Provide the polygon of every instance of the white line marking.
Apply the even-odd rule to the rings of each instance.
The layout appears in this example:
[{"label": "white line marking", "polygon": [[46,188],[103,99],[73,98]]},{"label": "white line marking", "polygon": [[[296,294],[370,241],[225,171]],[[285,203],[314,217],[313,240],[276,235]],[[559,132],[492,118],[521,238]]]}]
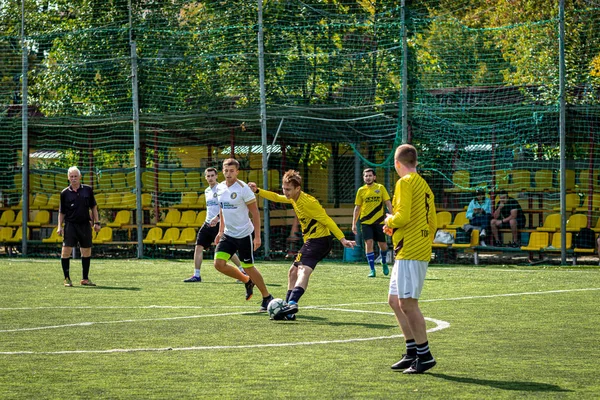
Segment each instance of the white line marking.
[{"label": "white line marking", "polygon": [[[390,339],[403,337],[402,333],[397,335],[360,338],[314,341],[290,343],[273,343],[245,345],[217,346],[197,346],[177,348],[148,348],[126,349],[92,350],[79,350],[47,352],[22,351],[10,352],[0,352],[0,355],[52,355],[75,354],[95,354],[118,353],[143,352],[183,351],[221,350],[240,349],[247,349],[273,347],[284,347],[313,345],[350,343]],[[426,320],[436,323],[436,326],[426,331],[429,333],[435,332],[449,327],[450,323],[441,320],[425,317]],[[337,311],[366,312],[362,310],[335,310]]]}]

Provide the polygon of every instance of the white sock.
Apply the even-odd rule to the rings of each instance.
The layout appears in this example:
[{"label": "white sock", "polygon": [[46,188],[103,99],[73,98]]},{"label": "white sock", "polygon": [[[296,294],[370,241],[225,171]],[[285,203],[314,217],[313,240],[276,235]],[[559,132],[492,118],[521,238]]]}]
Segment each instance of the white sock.
[{"label": "white sock", "polygon": [[194,272],[194,276],[196,277],[200,277],[200,269],[195,269]]}]

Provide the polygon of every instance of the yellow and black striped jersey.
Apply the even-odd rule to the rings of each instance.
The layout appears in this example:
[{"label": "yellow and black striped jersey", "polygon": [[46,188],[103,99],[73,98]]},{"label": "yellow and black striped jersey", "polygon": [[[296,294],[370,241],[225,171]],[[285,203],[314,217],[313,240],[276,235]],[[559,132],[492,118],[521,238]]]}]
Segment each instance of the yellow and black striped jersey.
[{"label": "yellow and black striped jersey", "polygon": [[385,221],[386,225],[394,230],[392,237],[396,259],[431,261],[432,243],[437,226],[436,219],[436,212],[433,193],[425,180],[418,173],[409,173],[397,181],[394,193],[393,204],[393,216]]},{"label": "yellow and black striped jersey", "polygon": [[344,234],[333,220],[326,212],[317,199],[312,196],[301,191],[297,201],[291,200],[282,195],[272,192],[266,190],[260,189],[256,194],[268,200],[283,203],[292,204],[297,216],[302,229],[303,237],[305,241],[310,239],[328,236],[332,234],[339,240],[344,239]]},{"label": "yellow and black striped jersey", "polygon": [[371,225],[374,224],[382,224],[384,220],[386,212],[385,202],[390,200],[388,192],[384,186],[378,183],[374,183],[370,185],[365,185],[358,189],[355,201],[355,205],[361,207],[360,211],[360,220],[361,224]]}]

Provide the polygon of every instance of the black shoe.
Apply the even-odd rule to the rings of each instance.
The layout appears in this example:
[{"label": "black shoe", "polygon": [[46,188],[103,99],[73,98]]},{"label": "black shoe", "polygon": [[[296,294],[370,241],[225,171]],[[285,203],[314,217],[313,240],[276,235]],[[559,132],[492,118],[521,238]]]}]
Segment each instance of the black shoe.
[{"label": "black shoe", "polygon": [[494,241],[494,247],[503,247],[503,243],[500,241]]},{"label": "black shoe", "polygon": [[427,361],[423,361],[417,358],[413,362],[409,368],[403,371],[403,374],[420,374],[432,368],[436,365],[436,361],[432,357],[432,359]]},{"label": "black shoe", "polygon": [[255,285],[250,278],[244,285],[245,285],[246,293],[246,301],[250,300],[253,295],[253,289]]},{"label": "black shoe", "polygon": [[518,242],[515,241],[511,243],[510,246],[511,247],[516,248],[520,248],[521,246],[522,245]]},{"label": "black shoe", "polygon": [[274,315],[273,319],[276,320],[283,320],[290,315],[292,315],[298,312],[298,305],[295,303],[291,303],[293,304],[288,304],[281,309],[280,309],[278,313]]},{"label": "black shoe", "polygon": [[273,300],[273,296],[269,294],[268,296],[263,298],[259,312],[267,312],[267,307],[271,300]]},{"label": "black shoe", "polygon": [[409,368],[416,359],[416,357],[414,356],[408,356],[407,354],[403,354],[403,358],[399,361],[391,366],[391,369],[396,370]]},{"label": "black shoe", "polygon": [[291,321],[295,321],[296,319],[296,314],[289,314],[284,317],[284,320]]}]

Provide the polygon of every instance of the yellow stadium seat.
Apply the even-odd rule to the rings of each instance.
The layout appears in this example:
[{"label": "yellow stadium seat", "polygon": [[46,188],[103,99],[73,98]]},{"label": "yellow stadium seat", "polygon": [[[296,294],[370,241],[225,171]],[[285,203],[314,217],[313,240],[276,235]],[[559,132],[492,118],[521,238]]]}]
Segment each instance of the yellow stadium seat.
[{"label": "yellow stadium seat", "polygon": [[536,231],[531,233],[529,240],[528,246],[521,246],[521,250],[530,251],[539,251],[547,247],[549,242],[549,233],[547,232]]},{"label": "yellow stadium seat", "polygon": [[126,174],[126,178],[127,186],[129,189],[133,189],[137,187],[136,183],[136,179],[135,170],[134,171],[130,171],[130,172]]},{"label": "yellow stadium seat", "polygon": [[535,185],[535,191],[553,191],[557,190],[553,187],[553,178],[554,172],[551,170],[537,170],[534,175]]},{"label": "yellow stadium seat", "polygon": [[452,223],[452,215],[450,212],[446,211],[441,211],[436,213],[437,227],[440,228],[445,228]]},{"label": "yellow stadium seat", "polygon": [[15,191],[20,192],[22,188],[22,183],[23,183],[22,179],[22,175],[19,173],[18,173],[13,176],[13,182]]},{"label": "yellow stadium seat", "polygon": [[[561,246],[561,232],[557,232],[553,234],[552,239],[551,247],[550,248],[546,248],[545,251],[555,251],[553,252],[561,251],[562,247]],[[572,233],[568,232],[567,234],[566,232],[566,249],[570,249],[572,246]]]},{"label": "yellow stadium seat", "polygon": [[11,223],[15,221],[15,216],[16,218],[15,212],[11,209],[9,209],[4,211],[0,217],[0,226],[7,226]]},{"label": "yellow stadium seat", "polygon": [[142,201],[142,207],[145,208],[150,208],[152,205],[152,195],[148,193],[142,193],[141,197]]},{"label": "yellow stadium seat", "polygon": [[174,191],[181,192],[187,190],[186,187],[186,176],[184,172],[182,171],[174,171],[171,175],[171,186],[173,190]]},{"label": "yellow stadium seat", "polygon": [[136,209],[136,203],[137,205],[136,198],[136,194],[134,193],[127,192],[123,194],[120,206],[119,208],[123,209],[127,209],[131,210],[132,209]]},{"label": "yellow stadium seat", "polygon": [[29,190],[32,192],[37,192],[42,191],[41,175],[37,174],[30,174],[29,186]]},{"label": "yellow stadium seat", "polygon": [[119,208],[121,207],[122,199],[123,197],[121,193],[108,193],[106,199],[105,208],[108,209],[114,209]]},{"label": "yellow stadium seat", "polygon": [[111,174],[110,173],[112,191],[115,192],[126,192],[128,189],[127,181],[125,173],[121,172],[116,172]]},{"label": "yellow stadium seat", "polygon": [[149,171],[144,171],[141,176],[142,188],[143,191],[147,192],[151,192],[155,191],[155,181],[154,177],[155,177],[154,173]]},{"label": "yellow stadium seat", "polygon": [[194,223],[196,218],[196,211],[192,210],[187,210],[183,212],[182,212],[180,221],[174,224],[173,226],[178,227],[187,227]]},{"label": "yellow stadium seat", "polygon": [[517,191],[531,191],[531,172],[528,170],[514,170],[511,172],[512,180],[511,189]]},{"label": "yellow stadium seat", "polygon": [[[11,239],[6,240],[6,242],[11,243],[18,243],[22,241],[23,239],[23,235],[22,228],[23,227],[19,226],[13,237],[9,238]],[[28,227],[27,232],[27,239],[31,238],[30,237],[30,231]]]},{"label": "yellow stadium seat", "polygon": [[458,170],[453,173],[452,180],[454,186],[453,188],[443,189],[447,192],[453,193],[454,192],[466,192],[470,191],[470,175],[469,171],[463,170]]},{"label": "yellow stadium seat", "polygon": [[120,228],[124,225],[126,225],[130,224],[131,220],[131,212],[128,210],[122,210],[118,211],[113,222],[111,222],[107,223],[107,227],[116,228]]},{"label": "yellow stadium seat", "polygon": [[40,209],[54,210],[58,210],[60,205],[60,193],[53,193],[49,198],[47,204],[39,208],[42,208]]},{"label": "yellow stadium seat", "polygon": [[168,245],[169,244],[174,244],[175,241],[179,240],[180,235],[180,231],[179,228],[173,227],[169,228],[168,228],[164,235],[161,239],[157,240],[156,239],[156,244]]},{"label": "yellow stadium seat", "polygon": [[495,183],[497,190],[505,190],[509,189],[510,185],[510,181],[511,173],[507,170],[497,170],[495,174]]},{"label": "yellow stadium seat", "polygon": [[34,199],[30,206],[30,208],[34,210],[39,209],[43,209],[46,204],[47,206],[48,200],[48,196],[42,193],[39,193],[34,196]]},{"label": "yellow stadium seat", "polygon": [[8,242],[8,240],[12,238],[13,234],[13,228],[7,227],[4,227],[0,228],[0,243],[4,243]]},{"label": "yellow stadium seat", "polygon": [[94,245],[95,244],[100,244],[108,242],[112,242],[113,238],[113,231],[111,227],[106,226],[101,228],[99,232],[97,232],[96,236],[93,240]]},{"label": "yellow stadium seat", "polygon": [[66,172],[64,173],[56,173],[55,176],[55,186],[56,190],[60,192],[61,191],[71,184],[69,182],[67,173]]},{"label": "yellow stadium seat", "polygon": [[471,248],[477,246],[479,246],[480,242],[479,230],[477,229],[472,229],[470,235],[470,242],[468,243],[456,243],[452,244],[451,248],[456,249],[464,249]]},{"label": "yellow stadium seat", "polygon": [[[22,209],[23,203],[23,198],[21,195],[21,197],[18,204],[10,207],[14,210],[18,210]],[[34,198],[32,194],[30,194],[29,197],[29,204],[32,204]]]},{"label": "yellow stadium seat", "polygon": [[464,225],[469,223],[469,221],[466,217],[466,211],[464,211],[456,214],[452,223],[452,224],[448,225],[447,228],[452,229],[462,228]]},{"label": "yellow stadium seat", "polygon": [[106,208],[107,198],[107,194],[103,193],[98,193],[94,195],[97,205],[97,207],[100,209]]},{"label": "yellow stadium seat", "polygon": [[546,232],[555,232],[561,229],[561,215],[558,213],[553,213],[555,214],[551,214],[546,217],[542,226],[537,228],[536,227],[537,231]]},{"label": "yellow stadium seat", "polygon": [[194,222],[188,225],[190,227],[202,227],[205,221],[207,212],[206,210],[202,210],[200,211],[199,211]]},{"label": "yellow stadium seat", "polygon": [[46,210],[42,210],[38,212],[37,212],[36,216],[35,216],[33,221],[28,222],[28,226],[35,227],[39,227],[43,225],[49,224],[50,220],[50,212]]},{"label": "yellow stadium seat", "polygon": [[158,227],[152,227],[148,232],[145,239],[143,239],[143,244],[156,244],[156,241],[162,239],[163,233],[162,229]]},{"label": "yellow stadium seat", "polygon": [[54,174],[47,173],[43,173],[45,174],[40,175],[40,181],[42,190],[46,193],[50,193],[55,191],[56,190],[55,183],[55,178]]},{"label": "yellow stadium seat", "polygon": [[171,173],[168,171],[162,171],[162,170],[158,172],[158,185],[159,191],[164,192],[172,191],[171,180]]},{"label": "yellow stadium seat", "polygon": [[566,231],[571,232],[579,232],[580,229],[588,226],[588,220],[587,215],[581,214],[574,214],[569,217],[569,218],[566,224]]},{"label": "yellow stadium seat", "polygon": [[590,187],[596,192],[600,191],[599,181],[600,179],[600,170],[592,170],[592,173],[590,175],[590,170],[581,170],[578,175],[578,189],[583,191],[587,191]]},{"label": "yellow stadium seat", "polygon": [[181,213],[180,211],[176,209],[172,209],[171,211],[170,209],[164,219],[156,224],[159,227],[172,227],[176,225],[180,221],[181,217]]},{"label": "yellow stadium seat", "polygon": [[196,240],[196,231],[195,229],[191,227],[187,227],[181,231],[179,238],[174,244],[182,245],[189,244],[195,244]]},{"label": "yellow stadium seat", "polygon": [[[600,209],[600,193],[595,193],[592,195],[591,202],[591,207],[592,211],[596,211]],[[587,212],[590,204],[588,203],[590,202],[588,196],[585,196],[582,202],[582,205],[575,210],[578,212]]]},{"label": "yellow stadium seat", "polygon": [[61,243],[63,239],[61,235],[60,237],[57,232],[58,228],[59,227],[55,227],[52,231],[51,235],[47,238],[43,238],[42,241],[44,243]]},{"label": "yellow stadium seat", "polygon": [[198,196],[196,192],[184,192],[183,194],[182,192],[181,202],[178,204],[174,205],[174,208],[183,209],[195,208],[197,207],[197,203]]},{"label": "yellow stadium seat", "polygon": [[187,190],[192,191],[198,192],[202,190],[203,187],[202,178],[199,172],[197,171],[188,171],[186,174],[185,178],[187,189]]},{"label": "yellow stadium seat", "polygon": [[206,209],[206,203],[205,194],[203,193],[199,195],[196,202],[196,207],[194,208]]},{"label": "yellow stadium seat", "polygon": [[8,223],[7,225],[10,226],[18,226],[22,225],[22,217],[23,219],[22,211],[18,211],[18,212],[14,220],[13,221]]},{"label": "yellow stadium seat", "polygon": [[[572,212],[579,207],[581,199],[579,195],[580,194],[573,193],[569,193],[565,195],[565,201],[566,211],[568,212]],[[559,211],[561,210],[560,206],[558,207],[554,207],[553,210],[555,211]]]},{"label": "yellow stadium seat", "polygon": [[107,172],[104,173],[95,175],[94,186],[94,192],[104,192],[113,191],[112,182],[112,174],[111,174]]}]

